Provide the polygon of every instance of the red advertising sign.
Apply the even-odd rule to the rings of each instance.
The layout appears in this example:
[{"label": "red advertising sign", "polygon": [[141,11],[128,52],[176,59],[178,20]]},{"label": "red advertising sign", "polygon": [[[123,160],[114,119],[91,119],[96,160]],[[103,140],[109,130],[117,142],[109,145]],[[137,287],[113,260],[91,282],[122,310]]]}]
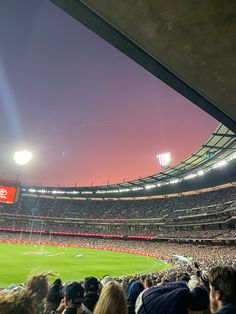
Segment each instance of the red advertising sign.
[{"label": "red advertising sign", "polygon": [[13,204],[15,200],[17,188],[16,187],[12,187],[8,186],[0,185],[0,202],[9,203]]}]

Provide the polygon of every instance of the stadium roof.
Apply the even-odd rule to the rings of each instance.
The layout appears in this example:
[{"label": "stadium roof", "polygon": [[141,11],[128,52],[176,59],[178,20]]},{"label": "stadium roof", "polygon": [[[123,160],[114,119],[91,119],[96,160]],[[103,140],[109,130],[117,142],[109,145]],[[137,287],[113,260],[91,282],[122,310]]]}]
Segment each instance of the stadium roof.
[{"label": "stadium roof", "polygon": [[[209,139],[194,153],[177,165],[162,172],[145,177],[136,180],[120,183],[103,186],[79,187],[75,188],[67,187],[56,188],[48,187],[30,187],[24,186],[25,190],[34,193],[38,191],[43,193],[61,194],[71,194],[76,197],[80,196],[103,197],[108,194],[113,195],[123,194],[128,195],[151,195],[158,194],[179,193],[183,191],[193,190],[226,183],[236,181],[236,134],[223,125],[221,123]],[[222,169],[224,169],[222,174]]]},{"label": "stadium roof", "polygon": [[173,88],[235,132],[236,132],[236,21],[236,1],[218,1],[212,0],[204,1],[182,0],[178,2],[158,0],[140,0],[136,1],[126,0],[50,0],[121,51]]},{"label": "stadium roof", "polygon": [[106,189],[109,189],[141,187],[147,187],[151,188],[155,185],[167,183],[178,183],[172,181],[186,179],[191,179],[191,175],[198,174],[198,172],[200,176],[217,167],[224,166],[228,159],[232,160],[236,158],[236,134],[223,125],[221,123],[219,126],[206,143],[201,146],[196,152],[192,154],[186,159],[175,166],[164,171],[150,176],[144,177],[139,179],[118,184],[111,185],[103,187]]}]

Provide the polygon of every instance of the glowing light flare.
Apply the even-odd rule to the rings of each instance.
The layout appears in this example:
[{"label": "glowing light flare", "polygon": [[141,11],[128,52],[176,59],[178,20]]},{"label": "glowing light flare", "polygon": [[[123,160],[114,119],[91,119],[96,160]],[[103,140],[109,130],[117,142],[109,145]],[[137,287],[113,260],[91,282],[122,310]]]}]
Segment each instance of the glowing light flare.
[{"label": "glowing light flare", "polygon": [[159,154],[155,157],[157,158],[159,162],[162,167],[167,168],[170,166],[171,158],[171,153],[169,152],[165,153]]},{"label": "glowing light flare", "polygon": [[222,160],[218,162],[219,163],[214,164],[212,168],[214,169],[215,168],[223,167],[227,165],[228,164],[227,160]]},{"label": "glowing light flare", "polygon": [[198,176],[203,176],[205,174],[204,170],[199,170],[197,173]]},{"label": "glowing light flare", "polygon": [[14,153],[14,158],[15,162],[19,165],[24,165],[28,163],[32,158],[33,157],[31,152],[27,151],[19,151]]},{"label": "glowing light flare", "polygon": [[170,184],[176,184],[180,182],[180,180],[178,179],[172,179],[174,180],[170,180]]}]

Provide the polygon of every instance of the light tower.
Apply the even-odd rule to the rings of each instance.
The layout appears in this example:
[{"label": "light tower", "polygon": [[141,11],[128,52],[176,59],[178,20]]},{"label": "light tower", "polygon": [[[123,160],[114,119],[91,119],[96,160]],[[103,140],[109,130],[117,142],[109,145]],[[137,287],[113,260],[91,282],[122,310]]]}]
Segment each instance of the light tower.
[{"label": "light tower", "polygon": [[[24,166],[28,163],[29,163],[33,156],[31,152],[29,151],[24,150],[22,151],[18,151],[14,153],[14,159],[16,164],[20,166]],[[17,180],[18,181],[20,181],[20,170],[19,168],[16,174]]]},{"label": "light tower", "polygon": [[14,153],[14,158],[15,162],[19,165],[23,165],[22,166],[28,163],[32,158],[32,153],[28,151],[19,151]]},{"label": "light tower", "polygon": [[170,152],[166,152],[166,153],[157,154],[157,156],[156,157],[159,162],[159,163],[163,168],[165,170],[169,168],[171,161],[171,154]]}]

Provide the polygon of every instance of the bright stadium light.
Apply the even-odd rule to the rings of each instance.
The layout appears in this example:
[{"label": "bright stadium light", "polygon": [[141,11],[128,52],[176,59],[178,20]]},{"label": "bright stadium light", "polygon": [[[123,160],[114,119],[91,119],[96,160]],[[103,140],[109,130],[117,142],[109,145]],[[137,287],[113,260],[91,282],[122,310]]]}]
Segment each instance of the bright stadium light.
[{"label": "bright stadium light", "polygon": [[156,157],[160,164],[164,169],[166,169],[170,166],[171,160],[171,153],[169,152],[165,153],[159,154],[158,153]]},{"label": "bright stadium light", "polygon": [[180,182],[180,181],[177,177],[177,179],[170,180],[170,184],[176,184]]},{"label": "bright stadium light", "polygon": [[14,153],[14,158],[15,162],[19,165],[24,165],[28,163],[32,158],[32,153],[28,151],[19,151]]},{"label": "bright stadium light", "polygon": [[199,170],[197,173],[198,176],[203,176],[205,174],[204,170]]},{"label": "bright stadium light", "polygon": [[148,189],[146,190],[154,188],[157,186],[154,184],[147,184],[146,186],[145,184],[145,189]]},{"label": "bright stadium light", "polygon": [[196,177],[198,175],[195,173],[191,173],[187,175],[183,178],[186,180],[188,180]]}]

